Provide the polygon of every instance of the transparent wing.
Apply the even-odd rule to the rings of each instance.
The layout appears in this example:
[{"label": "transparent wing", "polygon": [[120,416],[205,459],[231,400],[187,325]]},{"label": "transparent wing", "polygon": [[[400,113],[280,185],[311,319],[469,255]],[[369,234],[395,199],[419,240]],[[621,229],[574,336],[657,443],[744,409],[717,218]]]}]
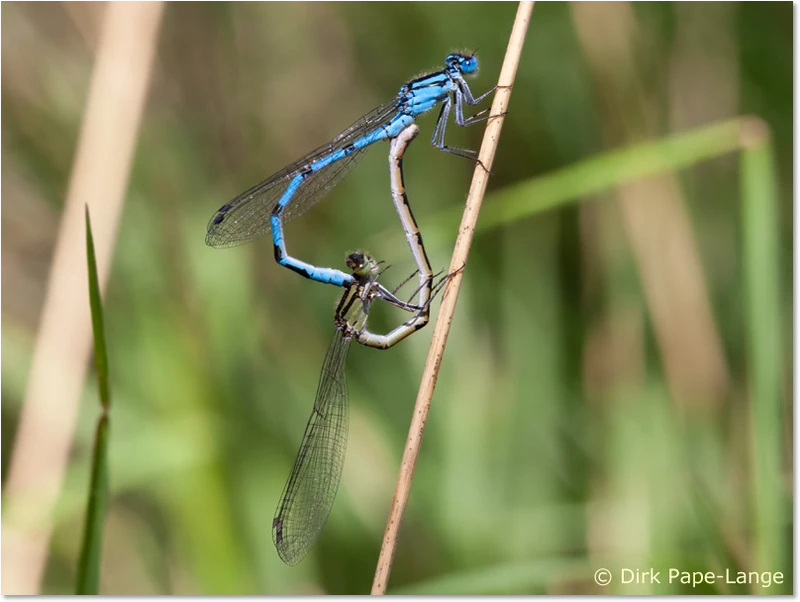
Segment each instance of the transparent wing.
[{"label": "transparent wing", "polygon": [[[358,120],[329,143],[316,149],[257,185],[244,192],[218,210],[208,223],[206,242],[211,247],[221,248],[234,246],[264,235],[270,231],[270,217],[273,209],[295,175],[312,163],[350,144],[388,122],[397,112],[398,99],[394,98],[378,107]],[[359,161],[365,149],[362,149],[314,173],[305,180],[295,194],[284,215],[287,221],[299,216],[321,199],[346,176]]]},{"label": "transparent wing", "polygon": [[292,471],[286,484],[273,521],[273,540],[281,558],[286,564],[295,565],[301,561],[315,541],[330,513],[337,491],[344,464],[348,429],[348,400],[344,369],[351,339],[346,338],[337,330],[327,352],[323,366],[314,407],[310,418]]}]

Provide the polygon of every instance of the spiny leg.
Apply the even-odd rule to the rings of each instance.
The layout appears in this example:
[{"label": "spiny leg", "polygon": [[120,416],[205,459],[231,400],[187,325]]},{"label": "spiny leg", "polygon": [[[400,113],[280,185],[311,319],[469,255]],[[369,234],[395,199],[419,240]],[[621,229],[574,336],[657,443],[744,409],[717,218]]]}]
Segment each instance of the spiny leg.
[{"label": "spiny leg", "polygon": [[[454,101],[449,97],[444,102],[437,121],[432,139],[432,145],[442,151],[460,157],[465,158],[478,164],[488,173],[490,173],[483,163],[477,158],[478,152],[472,149],[449,146],[445,143],[445,138],[446,126]],[[489,119],[492,116],[480,117],[473,122],[469,120],[464,120],[461,108],[462,104],[460,91],[456,89],[456,99],[455,103],[456,115],[456,121],[458,125],[465,126]]]}]

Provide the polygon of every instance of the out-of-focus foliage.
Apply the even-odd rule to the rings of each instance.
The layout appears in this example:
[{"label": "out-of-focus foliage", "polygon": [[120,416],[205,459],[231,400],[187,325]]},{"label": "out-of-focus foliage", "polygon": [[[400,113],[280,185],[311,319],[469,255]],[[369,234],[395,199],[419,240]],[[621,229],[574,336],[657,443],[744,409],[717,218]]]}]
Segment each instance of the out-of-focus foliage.
[{"label": "out-of-focus foliage", "polygon": [[[480,93],[496,81],[516,7],[513,3],[176,3],[168,5],[104,308],[115,405],[109,467],[111,492],[100,591],[109,594],[366,593],[369,588],[431,329],[424,330],[388,353],[354,347],[347,371],[352,410],[347,466],[334,510],[312,554],[296,569],[282,565],[270,540],[272,516],[312,405],[338,291],[305,280],[275,265],[269,240],[221,252],[204,246],[206,221],[223,202],[331,137],[423,70],[436,69],[452,48],[478,49],[482,69],[471,88]],[[765,536],[752,521],[755,492],[751,440],[753,430],[747,331],[738,156],[732,153],[631,185],[599,193],[485,230],[476,238],[444,360],[389,589],[413,593],[789,592],[792,584],[765,589],[720,583],[695,588],[665,579],[669,567],[688,571],[791,570],[791,512],[781,515],[773,567],[757,567],[754,542]],[[778,169],[780,296],[782,415],[773,415],[775,453],[790,457],[792,203],[792,6],[772,3],[606,5],[589,14],[586,5],[537,4],[490,182],[487,206],[538,177],[615,149],[751,113],[770,127]],[[2,3],[3,470],[8,466],[51,256],[90,78],[103,4]],[[291,253],[316,264],[342,267],[346,252],[360,246],[395,265],[386,277],[398,283],[413,267],[389,199],[386,145],[378,145],[326,201],[287,227]],[[435,267],[446,267],[456,230],[439,227],[466,197],[472,165],[427,146],[435,115],[420,119],[422,133],[404,161],[409,195]],[[65,594],[74,584],[97,401],[89,381],[86,402],[53,538],[43,591]],[[620,569],[663,570],[661,584],[619,584]],[[686,272],[660,274],[652,240],[666,257],[687,257]],[[483,129],[449,127],[452,143],[477,149]],[[765,494],[791,508],[791,468],[781,465],[782,487]],[[603,566],[615,572],[610,589],[595,586],[593,573]],[[386,312],[372,317],[374,330],[388,328],[399,316]]]}]

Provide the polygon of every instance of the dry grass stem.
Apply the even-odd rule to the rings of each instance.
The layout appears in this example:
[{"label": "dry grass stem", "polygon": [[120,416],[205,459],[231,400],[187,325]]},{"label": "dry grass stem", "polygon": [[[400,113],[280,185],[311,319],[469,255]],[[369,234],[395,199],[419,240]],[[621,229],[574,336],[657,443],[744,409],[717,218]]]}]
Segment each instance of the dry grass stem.
[{"label": "dry grass stem", "polygon": [[[665,173],[620,185],[618,189],[619,207],[623,228],[638,268],[647,305],[648,318],[651,322],[671,392],[677,403],[718,406],[727,395],[731,382],[730,372],[712,307],[707,280],[703,272],[699,248],[694,236],[684,193],[677,174]],[[606,101],[602,105],[605,142],[610,147],[624,146],[659,136],[661,127],[655,108],[660,105],[640,83],[645,80],[638,71],[637,50],[638,23],[631,5],[623,3],[599,7],[588,3],[573,3],[570,7],[579,41],[595,79],[598,95]],[[705,105],[707,111],[716,111],[729,104],[710,100],[708,91],[695,96],[698,106]],[[640,338],[638,350],[632,357],[644,357],[644,338]],[[717,119],[729,116],[723,113],[705,118]],[[693,86],[679,85],[683,91]],[[610,206],[600,210],[613,211]]]},{"label": "dry grass stem", "polygon": [[51,514],[60,493],[76,423],[92,338],[87,278],[84,219],[84,205],[88,205],[92,215],[101,286],[106,283],[146,95],[163,7],[162,3],[109,3],[105,8],[99,45],[71,178],[54,253],[31,369],[6,483],[2,546],[4,594],[37,594],[46,562],[52,526]]},{"label": "dry grass stem", "polygon": [[410,491],[410,486],[422,439],[424,429],[456,304],[465,266],[476,226],[477,220],[493,162],[504,118],[520,59],[523,45],[531,17],[534,2],[520,2],[498,82],[498,88],[491,109],[491,114],[501,116],[490,120],[487,126],[479,154],[480,164],[476,166],[450,265],[449,272],[454,274],[445,288],[418,394],[402,460],[395,493],[386,527],[371,594],[385,594],[394,557],[398,533]]}]

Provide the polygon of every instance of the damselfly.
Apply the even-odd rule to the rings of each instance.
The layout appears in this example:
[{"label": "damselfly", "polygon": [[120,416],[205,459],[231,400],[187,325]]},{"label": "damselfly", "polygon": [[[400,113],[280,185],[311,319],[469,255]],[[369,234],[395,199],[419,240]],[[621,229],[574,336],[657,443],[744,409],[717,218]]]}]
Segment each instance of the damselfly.
[{"label": "damselfly", "polygon": [[[334,321],[336,329],[323,364],[313,410],[308,422],[295,462],[282,494],[272,526],[273,540],[282,560],[291,566],[300,562],[314,543],[329,515],[336,495],[344,464],[348,427],[348,395],[344,369],[351,341],[355,339],[362,344],[383,349],[390,347],[427,324],[430,301],[445,283],[447,275],[431,289],[423,305],[404,302],[377,281],[381,272],[377,261],[360,251],[347,256],[347,265],[352,269],[353,283],[345,285],[345,291],[337,307]],[[377,298],[414,314],[412,318],[399,326],[387,335],[377,335],[368,331],[366,326],[371,305]],[[419,288],[413,295],[422,294]]]},{"label": "damselfly", "polygon": [[445,131],[450,113],[454,111],[455,122],[463,127],[491,118],[486,109],[471,117],[464,117],[463,104],[476,105],[493,92],[496,87],[475,99],[464,77],[478,72],[478,59],[472,54],[454,53],[446,56],[444,70],[418,77],[402,86],[396,97],[374,109],[358,120],[327,144],[316,149],[257,185],[244,192],[218,210],[208,224],[206,244],[219,248],[233,246],[263,235],[272,230],[275,257],[277,262],[310,279],[341,286],[354,283],[354,277],[338,269],[317,267],[288,255],[284,236],[283,221],[299,216],[318,201],[352,169],[366,148],[376,142],[396,137],[420,115],[441,104],[441,109],[433,133],[432,144],[443,151],[473,159],[477,156],[473,150],[445,145]]}]

